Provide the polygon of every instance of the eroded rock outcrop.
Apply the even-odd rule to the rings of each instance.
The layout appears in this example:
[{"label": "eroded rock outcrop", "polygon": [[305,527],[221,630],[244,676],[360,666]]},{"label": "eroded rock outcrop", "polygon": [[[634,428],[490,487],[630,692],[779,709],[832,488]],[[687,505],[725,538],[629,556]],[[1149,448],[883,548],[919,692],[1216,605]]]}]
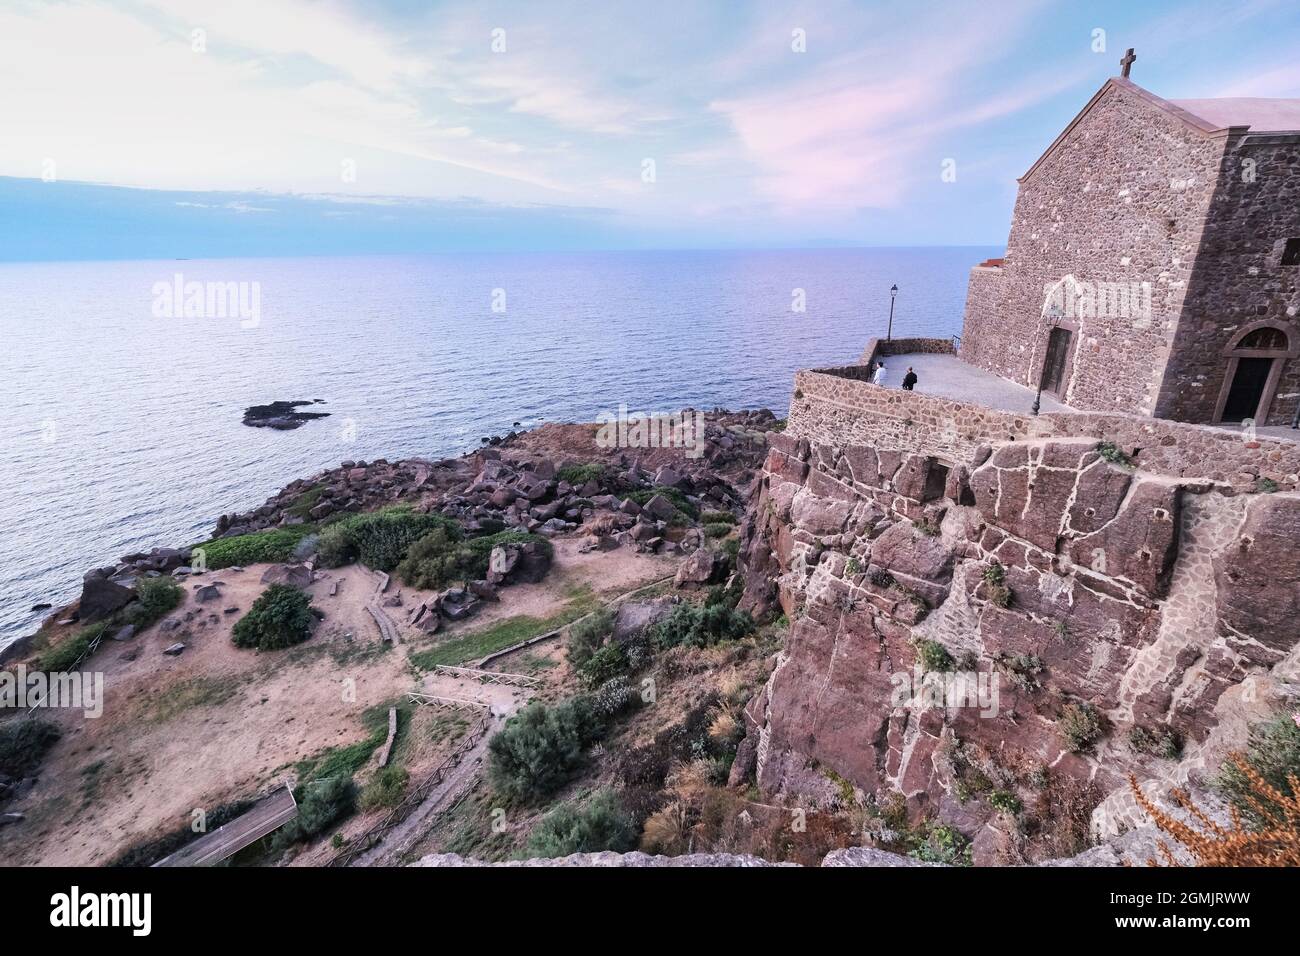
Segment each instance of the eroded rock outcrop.
[{"label": "eroded rock outcrop", "polygon": [[[1243,738],[1249,720],[1279,705],[1300,671],[1300,557],[1300,495],[1247,493],[1226,484],[1143,472],[1089,438],[1048,438],[980,448],[965,462],[862,445],[838,447],[775,434],[742,535],[743,606],[760,614],[783,610],[792,622],[785,649],[767,685],[746,710],[753,773],[764,792],[830,802],[846,780],[881,806],[901,794],[912,817],[935,816],[974,838],[975,862],[1022,862],[1075,855],[1092,839],[1140,824],[1125,781],[1131,771],[1160,794],[1175,785],[1198,785]],[[1138,738],[1168,741],[1159,751],[1133,743]]]}]

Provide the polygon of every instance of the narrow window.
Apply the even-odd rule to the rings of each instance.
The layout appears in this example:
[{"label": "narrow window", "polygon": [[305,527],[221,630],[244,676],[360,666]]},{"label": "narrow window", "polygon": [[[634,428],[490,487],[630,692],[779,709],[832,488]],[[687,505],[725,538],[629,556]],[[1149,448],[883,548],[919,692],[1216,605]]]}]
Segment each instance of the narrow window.
[{"label": "narrow window", "polygon": [[1286,239],[1281,261],[1281,265],[1300,265],[1300,236]]}]

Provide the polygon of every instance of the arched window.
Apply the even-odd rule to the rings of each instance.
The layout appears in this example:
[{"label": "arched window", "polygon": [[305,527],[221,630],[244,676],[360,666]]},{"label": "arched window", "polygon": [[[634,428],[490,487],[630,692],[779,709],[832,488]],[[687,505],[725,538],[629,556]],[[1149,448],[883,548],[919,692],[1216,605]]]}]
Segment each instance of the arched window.
[{"label": "arched window", "polygon": [[1248,333],[1236,343],[1234,350],[1265,350],[1286,352],[1290,346],[1286,333],[1278,328],[1265,326],[1254,330]]}]

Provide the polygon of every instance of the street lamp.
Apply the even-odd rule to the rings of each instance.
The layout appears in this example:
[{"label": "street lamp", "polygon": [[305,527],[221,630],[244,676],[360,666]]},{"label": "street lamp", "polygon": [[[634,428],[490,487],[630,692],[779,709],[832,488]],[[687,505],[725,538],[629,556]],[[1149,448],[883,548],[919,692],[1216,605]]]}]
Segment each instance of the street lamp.
[{"label": "street lamp", "polygon": [[898,287],[895,283],[890,289],[891,299],[888,328],[887,333],[887,341],[892,340],[892,321],[893,317],[895,300],[898,293]]},{"label": "street lamp", "polygon": [[[1048,342],[1050,348],[1051,338],[1050,332],[1058,326],[1064,314],[1059,305],[1053,302],[1044,309],[1043,317],[1048,319]],[[1047,356],[1045,352],[1044,359],[1044,367],[1039,371],[1036,395],[1030,412],[1034,415],[1038,415],[1040,410],[1043,387],[1043,380],[1047,371],[1046,366]]]}]

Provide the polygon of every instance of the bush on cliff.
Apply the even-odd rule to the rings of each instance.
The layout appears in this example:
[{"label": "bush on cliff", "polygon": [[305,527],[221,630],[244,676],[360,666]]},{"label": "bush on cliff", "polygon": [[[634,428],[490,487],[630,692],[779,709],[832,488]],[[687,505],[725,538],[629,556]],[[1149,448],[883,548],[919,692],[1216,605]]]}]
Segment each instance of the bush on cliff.
[{"label": "bush on cliff", "polygon": [[405,795],[409,779],[409,773],[403,768],[392,765],[379,769],[361,791],[358,803],[363,811],[379,807],[391,808],[400,804]]},{"label": "bush on cliff", "polygon": [[520,710],[489,743],[489,777],[497,792],[510,800],[527,800],[545,796],[557,789],[584,761],[587,746],[603,732],[603,723],[589,700],[584,697],[573,697],[551,707],[537,701]]},{"label": "bush on cliff", "polygon": [[[258,563],[280,563],[289,561],[300,541],[306,536],[315,532],[315,526],[304,524],[211,540],[192,549],[203,553],[203,560],[207,570],[219,570],[234,566],[245,566]],[[196,562],[199,558],[195,557],[191,560]]]},{"label": "bush on cliff", "polygon": [[[1283,713],[1268,721],[1250,727],[1246,752],[1241,759],[1269,785],[1285,796],[1300,797],[1292,786],[1293,778],[1300,778],[1300,720],[1295,714]],[[1241,768],[1231,761],[1225,761],[1215,785],[1239,812],[1248,826],[1257,830],[1269,824],[1268,814],[1259,811],[1280,810],[1265,799],[1262,806],[1255,806],[1261,796]]]},{"label": "bush on cliff", "polygon": [[723,602],[702,607],[690,604],[683,604],[676,607],[669,616],[654,627],[654,642],[662,649],[683,645],[694,647],[706,647],[724,640],[735,640],[745,637],[756,628],[752,618],[747,612],[739,612]]},{"label": "bush on cliff", "polygon": [[685,519],[696,520],[700,514],[697,508],[680,489],[664,486],[655,486],[649,489],[645,489],[632,492],[627,497],[640,506],[646,505],[654,496],[661,496],[668,500],[683,517],[673,519],[670,523],[685,523]]},{"label": "bush on cliff", "polygon": [[562,804],[544,817],[529,835],[525,856],[550,858],[561,857],[576,853],[589,853],[605,851],[625,852],[635,848],[639,838],[639,829],[634,818],[624,809],[614,791],[603,789],[598,791],[584,804],[569,802]]},{"label": "bush on cliff", "polygon": [[179,606],[184,598],[184,590],[174,579],[164,576],[153,578],[140,578],[135,585],[137,600],[126,608],[123,615],[125,621],[140,630],[148,627]]},{"label": "bush on cliff", "polygon": [[592,462],[587,464],[577,465],[568,465],[560,469],[558,473],[559,480],[566,482],[575,488],[581,488],[590,481],[594,480],[598,482],[603,478],[607,470],[606,465],[600,462]]},{"label": "bush on cliff", "polygon": [[1058,724],[1058,728],[1068,749],[1076,753],[1090,750],[1093,746],[1105,733],[1105,724],[1103,715],[1090,704],[1083,702],[1066,704],[1062,709]]},{"label": "bush on cliff", "polygon": [[546,549],[551,549],[551,543],[540,536],[513,530],[462,540],[456,525],[435,528],[412,544],[403,560],[397,567],[397,573],[408,586],[424,589],[437,589],[453,582],[479,580],[487,575],[491,551],[499,545],[535,542]]},{"label": "bush on cliff", "polygon": [[277,583],[271,585],[254,601],[247,614],[236,623],[232,632],[232,639],[237,647],[265,650],[280,649],[300,643],[310,637],[316,621],[310,609],[310,599],[304,592],[286,584]]},{"label": "bush on cliff", "polygon": [[275,832],[272,838],[272,849],[279,851],[299,841],[317,835],[337,820],[355,811],[357,791],[352,777],[341,775],[315,780],[300,787],[295,792],[299,815]]},{"label": "bush on cliff", "polygon": [[399,564],[416,541],[437,529],[443,529],[450,537],[459,538],[460,527],[453,521],[440,515],[414,512],[408,506],[399,505],[374,512],[350,516],[330,525],[319,535],[317,555],[324,567],[337,567],[357,561],[377,571],[390,572]]},{"label": "bush on cliff", "polygon": [[49,749],[60,739],[61,733],[55,723],[39,718],[20,716],[0,722],[0,776],[19,778],[28,776],[40,765]]},{"label": "bush on cliff", "polygon": [[78,664],[94,642],[102,637],[109,627],[109,621],[101,621],[80,629],[77,633],[64,639],[41,655],[38,662],[39,669],[47,673],[67,673]]},{"label": "bush on cliff", "polygon": [[581,669],[591,658],[603,644],[612,631],[615,618],[614,612],[609,608],[602,608],[571,625],[567,642],[567,655],[570,666],[576,671]]}]

